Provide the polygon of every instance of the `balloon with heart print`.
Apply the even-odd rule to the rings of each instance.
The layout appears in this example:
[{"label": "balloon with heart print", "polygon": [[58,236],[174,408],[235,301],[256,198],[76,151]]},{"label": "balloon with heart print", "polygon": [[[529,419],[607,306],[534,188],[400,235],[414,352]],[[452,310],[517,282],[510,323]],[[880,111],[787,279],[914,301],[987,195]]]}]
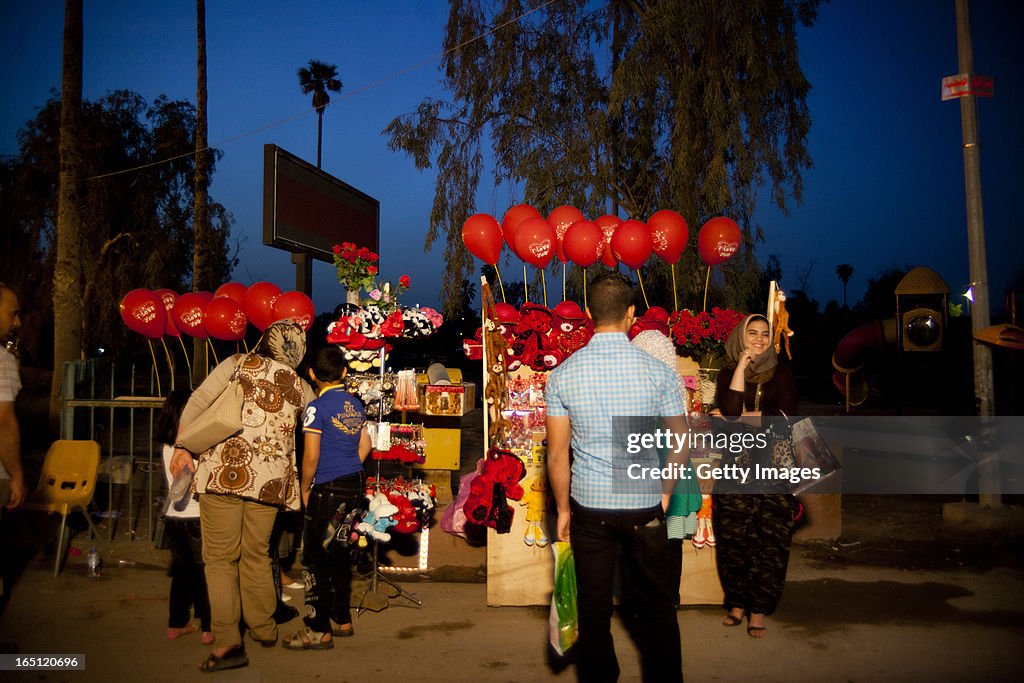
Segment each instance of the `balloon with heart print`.
[{"label": "balloon with heart print", "polygon": [[245,294],[244,311],[248,318],[257,329],[263,331],[275,321],[273,310],[274,301],[281,295],[281,289],[271,282],[257,282],[250,286]]},{"label": "balloon with heart print", "polygon": [[600,227],[594,222],[582,220],[570,225],[564,236],[564,251],[569,260],[581,267],[586,268],[594,264],[602,256],[604,249],[604,234]]},{"label": "balloon with heart print", "polygon": [[193,337],[203,339],[209,338],[209,334],[203,324],[204,313],[207,300],[201,292],[189,292],[181,295],[176,300],[172,313],[173,322],[179,331]]},{"label": "balloon with heart print", "polygon": [[164,288],[153,290],[162,300],[166,311],[167,317],[165,333],[167,336],[180,337],[180,332],[177,328],[174,322],[172,312],[178,298],[178,294],[172,290]]},{"label": "balloon with heart print", "polygon": [[653,252],[669,264],[675,264],[686,249],[688,238],[688,227],[686,221],[677,212],[670,210],[661,210],[654,213],[647,221],[653,244]]},{"label": "balloon with heart print", "polygon": [[466,220],[462,228],[462,237],[464,244],[473,255],[490,265],[495,265],[499,259],[503,240],[501,228],[495,218],[489,214],[479,213],[471,216]]},{"label": "balloon with heart print", "polygon": [[531,218],[540,218],[542,214],[535,208],[526,204],[519,204],[510,208],[503,217],[501,224],[501,230],[505,241],[515,254],[515,235],[517,227],[525,220]]},{"label": "balloon with heart print", "polygon": [[315,317],[315,307],[308,295],[298,291],[290,291],[280,295],[273,304],[274,320],[291,319],[308,331]]},{"label": "balloon with heart print", "polygon": [[608,214],[597,218],[594,222],[600,227],[603,233],[604,243],[601,259],[604,264],[612,269],[619,263],[611,251],[611,239],[615,230],[622,221],[621,219],[616,216]]},{"label": "balloon with heart print", "polygon": [[120,302],[119,311],[122,319],[131,330],[150,339],[158,339],[163,337],[166,328],[167,316],[166,308],[161,297],[152,291],[147,289],[140,288],[129,291]]},{"label": "balloon with heart print", "polygon": [[248,288],[244,284],[237,282],[230,282],[223,284],[214,291],[213,298],[224,296],[232,299],[244,306],[245,302],[245,295]]},{"label": "balloon with heart print", "polygon": [[564,250],[564,236],[570,226],[575,223],[585,219],[584,215],[576,208],[568,205],[564,205],[555,208],[548,216],[548,222],[555,231],[556,239],[556,255],[563,264],[568,260]]},{"label": "balloon with heart print", "polygon": [[698,252],[704,262],[709,266],[717,265],[731,258],[738,250],[742,240],[742,233],[735,221],[725,217],[715,217],[706,222],[699,232],[698,237]]},{"label": "balloon with heart print", "polygon": [[212,337],[226,341],[239,341],[245,336],[245,331],[248,321],[240,303],[232,298],[225,296],[215,297],[206,304],[203,319],[203,325]]},{"label": "balloon with heart print", "polygon": [[555,252],[555,231],[545,219],[538,217],[524,220],[516,229],[515,240],[515,250],[521,259],[541,269],[545,268],[550,262]]},{"label": "balloon with heart print", "polygon": [[616,228],[611,240],[611,250],[617,260],[634,269],[639,269],[649,257],[653,248],[653,244],[649,230],[643,222],[636,220],[628,220],[623,222]]}]

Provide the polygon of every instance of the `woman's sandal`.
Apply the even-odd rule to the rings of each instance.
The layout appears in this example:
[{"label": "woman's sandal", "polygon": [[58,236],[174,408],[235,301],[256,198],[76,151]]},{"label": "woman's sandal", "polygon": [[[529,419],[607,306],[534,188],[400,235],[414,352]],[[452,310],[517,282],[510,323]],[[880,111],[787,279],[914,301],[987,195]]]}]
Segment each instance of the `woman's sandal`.
[{"label": "woman's sandal", "polygon": [[182,627],[168,627],[166,633],[167,638],[172,640],[198,631],[198,627],[194,623],[189,623]]},{"label": "woman's sandal", "polygon": [[204,645],[210,645],[214,643],[215,637],[213,633],[209,631],[203,631],[200,638],[200,642]]},{"label": "woman's sandal", "polygon": [[761,638],[765,637],[766,633],[766,627],[762,626],[747,626],[747,635],[753,638]]},{"label": "woman's sandal", "polygon": [[325,641],[322,639],[333,634],[313,631],[311,628],[307,627],[302,630],[294,633],[283,640],[282,644],[285,649],[294,650],[324,650],[334,648],[334,643],[333,639]]},{"label": "woman's sandal", "polygon": [[737,617],[731,613],[727,613],[724,617],[722,622],[724,626],[729,627],[734,627],[740,625],[742,622],[742,617]]},{"label": "woman's sandal", "polygon": [[239,645],[230,649],[222,656],[211,653],[205,661],[199,666],[199,670],[206,673],[229,669],[245,667],[250,663],[243,646]]}]

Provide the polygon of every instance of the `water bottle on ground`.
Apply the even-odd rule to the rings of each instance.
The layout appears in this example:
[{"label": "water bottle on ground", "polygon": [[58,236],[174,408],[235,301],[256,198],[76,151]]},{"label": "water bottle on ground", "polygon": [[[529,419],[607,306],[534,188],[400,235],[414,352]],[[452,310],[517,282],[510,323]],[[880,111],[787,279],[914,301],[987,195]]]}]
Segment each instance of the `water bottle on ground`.
[{"label": "water bottle on ground", "polygon": [[99,578],[101,571],[101,559],[96,547],[97,546],[91,546],[87,555],[87,562],[88,576],[91,578]]}]

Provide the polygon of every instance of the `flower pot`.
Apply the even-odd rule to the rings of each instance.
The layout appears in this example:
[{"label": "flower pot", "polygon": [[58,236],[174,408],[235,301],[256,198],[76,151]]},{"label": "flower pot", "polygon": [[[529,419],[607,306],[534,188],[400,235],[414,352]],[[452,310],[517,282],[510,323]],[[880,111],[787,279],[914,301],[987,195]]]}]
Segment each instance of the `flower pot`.
[{"label": "flower pot", "polygon": [[702,409],[705,414],[714,406],[716,397],[717,379],[720,369],[718,368],[698,368],[698,384]]}]

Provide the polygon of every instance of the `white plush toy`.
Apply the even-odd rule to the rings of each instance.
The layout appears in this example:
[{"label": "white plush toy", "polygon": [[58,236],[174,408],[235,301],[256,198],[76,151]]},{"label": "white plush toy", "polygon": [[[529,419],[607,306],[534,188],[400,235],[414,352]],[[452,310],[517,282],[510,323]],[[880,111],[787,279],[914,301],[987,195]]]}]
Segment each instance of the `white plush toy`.
[{"label": "white plush toy", "polygon": [[368,511],[361,522],[357,526],[358,531],[379,541],[388,542],[392,539],[387,529],[396,524],[394,516],[399,510],[395,505],[391,504],[383,493],[378,492],[371,499],[368,507]]}]

